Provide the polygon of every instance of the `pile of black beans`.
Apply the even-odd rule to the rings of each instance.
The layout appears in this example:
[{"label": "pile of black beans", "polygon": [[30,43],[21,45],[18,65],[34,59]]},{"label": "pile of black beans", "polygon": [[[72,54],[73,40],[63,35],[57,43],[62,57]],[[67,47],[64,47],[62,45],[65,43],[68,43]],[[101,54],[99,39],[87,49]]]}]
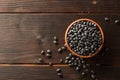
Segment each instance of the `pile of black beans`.
[{"label": "pile of black beans", "polygon": [[73,68],[81,74],[81,77],[82,75],[84,79],[85,78],[87,80],[98,80],[94,71],[91,67],[94,65],[87,63],[86,62],[83,58],[79,58],[70,53],[68,54],[70,55],[65,58],[65,63],[69,65],[69,66]]},{"label": "pile of black beans", "polygon": [[[69,55],[64,58],[66,59],[60,59],[60,63],[63,63],[64,65],[64,63],[69,65],[70,67],[76,69],[74,70],[79,72],[81,76],[84,76],[82,77],[86,79],[89,80],[87,79],[92,80],[97,80],[97,78],[95,74],[94,70],[91,69],[91,64],[86,63],[86,61],[82,58],[77,57],[68,51],[66,47],[66,44],[63,45],[63,46],[57,49],[57,52],[61,54],[62,53],[66,51],[69,52]],[[41,50],[41,55],[44,55],[48,58],[52,58],[52,51],[49,49],[45,50]],[[64,78],[64,76],[62,72],[62,69],[61,68],[57,68],[56,71],[59,78]],[[53,38],[53,43],[56,45],[57,42],[58,45],[58,39],[55,35]],[[44,63],[44,60],[41,58],[40,57],[37,61],[37,63]],[[48,63],[51,68],[53,64],[52,62],[51,62]],[[55,40],[56,42],[54,43]]]},{"label": "pile of black beans", "polygon": [[67,33],[67,41],[70,48],[75,52],[80,55],[87,56],[89,56],[95,53],[101,45],[102,43],[102,36],[100,31],[98,27],[95,23],[85,20],[83,20],[78,22],[77,22],[72,25],[69,29]]}]

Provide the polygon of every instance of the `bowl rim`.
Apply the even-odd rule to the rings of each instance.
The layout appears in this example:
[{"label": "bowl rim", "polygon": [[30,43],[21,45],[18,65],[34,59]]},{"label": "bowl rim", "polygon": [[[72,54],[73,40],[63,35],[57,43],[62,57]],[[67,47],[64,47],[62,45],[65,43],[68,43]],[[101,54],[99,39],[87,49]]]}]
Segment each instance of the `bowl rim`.
[{"label": "bowl rim", "polygon": [[[64,36],[66,46],[69,51],[74,55],[81,58],[90,58],[94,56],[99,53],[103,46],[104,42],[104,34],[102,29],[100,25],[95,21],[91,19],[85,18],[82,18],[78,19],[74,21],[71,23],[70,24],[67,28],[65,34],[65,38]],[[84,20],[86,20],[96,24],[101,33],[102,37],[102,43],[96,52],[91,54],[91,55],[84,56],[79,54],[78,54],[69,47],[67,40],[67,34],[69,30],[72,26],[74,23],[79,22]]]}]

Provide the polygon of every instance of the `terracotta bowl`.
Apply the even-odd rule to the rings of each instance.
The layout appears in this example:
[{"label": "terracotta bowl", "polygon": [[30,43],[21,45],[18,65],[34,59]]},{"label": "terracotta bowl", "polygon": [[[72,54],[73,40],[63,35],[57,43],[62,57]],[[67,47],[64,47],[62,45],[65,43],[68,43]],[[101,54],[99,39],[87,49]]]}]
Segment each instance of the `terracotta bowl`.
[{"label": "terracotta bowl", "polygon": [[[100,25],[96,22],[90,19],[84,18],[76,20],[69,25],[65,33],[65,43],[68,50],[74,55],[81,58],[90,58],[94,56],[99,53],[99,52],[102,48],[104,43],[104,34],[102,29]],[[69,30],[72,26],[74,24],[77,22],[83,21],[83,20],[91,22],[97,25],[98,28],[101,33],[102,37],[102,43],[95,53],[92,53],[92,55],[86,55],[88,56],[81,55],[72,50],[69,45],[67,41],[67,35]]]}]

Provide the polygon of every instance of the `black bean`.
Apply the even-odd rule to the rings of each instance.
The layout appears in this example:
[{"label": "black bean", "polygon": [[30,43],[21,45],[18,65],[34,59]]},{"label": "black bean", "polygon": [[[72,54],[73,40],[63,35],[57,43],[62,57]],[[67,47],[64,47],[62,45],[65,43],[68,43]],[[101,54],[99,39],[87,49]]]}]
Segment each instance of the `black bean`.
[{"label": "black bean", "polygon": [[81,75],[84,76],[85,74],[85,72],[82,72]]},{"label": "black bean", "polygon": [[93,74],[95,73],[93,70],[89,71]]},{"label": "black bean", "polygon": [[64,78],[63,77],[62,73],[57,73],[57,74],[60,78]]},{"label": "black bean", "polygon": [[71,64],[72,62],[73,61],[69,60],[68,63]]},{"label": "black bean", "polygon": [[56,71],[57,73],[61,73],[61,69],[59,68],[57,68]]},{"label": "black bean", "polygon": [[90,64],[86,64],[87,67],[90,67]]},{"label": "black bean", "polygon": [[77,62],[73,62],[75,63],[72,65],[77,66],[78,65]]},{"label": "black bean", "polygon": [[60,48],[58,48],[58,52],[61,53],[62,53],[62,49]]},{"label": "black bean", "polygon": [[68,60],[65,60],[65,63],[68,64]]},{"label": "black bean", "polygon": [[81,63],[84,64],[85,62],[86,61],[82,60]]},{"label": "black bean", "polygon": [[58,39],[55,35],[53,38],[56,42]]},{"label": "black bean", "polygon": [[63,45],[66,47],[66,44]]},{"label": "black bean", "polygon": [[45,51],[43,49],[41,52],[41,55],[44,55],[45,53]]},{"label": "black bean", "polygon": [[38,63],[43,63],[43,59],[41,58],[39,58],[37,62]]},{"label": "black bean", "polygon": [[64,46],[60,48],[64,51],[66,50],[66,47]]},{"label": "black bean", "polygon": [[111,20],[107,17],[103,18],[106,20],[104,21],[108,21]]},{"label": "black bean", "polygon": [[47,52],[49,54],[53,53],[52,52],[52,51],[48,49]]},{"label": "black bean", "polygon": [[51,54],[47,53],[46,56],[46,57],[51,58],[52,57]]},{"label": "black bean", "polygon": [[83,65],[79,64],[76,66],[80,67]]},{"label": "black bean", "polygon": [[78,71],[80,71],[80,67],[77,66],[75,70]]},{"label": "black bean", "polygon": [[57,43],[59,42],[54,40],[53,42],[55,45],[59,44]]},{"label": "black bean", "polygon": [[72,57],[71,60],[75,60],[75,57]]},{"label": "black bean", "polygon": [[39,63],[42,63],[38,60],[34,62],[38,64]]},{"label": "black bean", "polygon": [[60,63],[63,63],[64,62],[63,59],[60,59]]},{"label": "black bean", "polygon": [[95,75],[93,74],[91,74],[91,78],[94,79],[95,79]]},{"label": "black bean", "polygon": [[69,52],[69,57],[73,57],[74,56],[70,53]]},{"label": "black bean", "polygon": [[76,60],[80,60],[80,58],[76,58]]},{"label": "black bean", "polygon": [[115,20],[115,24],[119,24],[120,22],[119,20]]},{"label": "black bean", "polygon": [[39,35],[35,38],[38,40],[42,39],[41,38],[41,35]]},{"label": "black bean", "polygon": [[71,58],[69,57],[64,58],[67,60],[68,60]]},{"label": "black bean", "polygon": [[86,67],[85,63],[83,66],[84,70]]},{"label": "black bean", "polygon": [[71,67],[73,67],[73,63],[69,63],[67,64]]}]

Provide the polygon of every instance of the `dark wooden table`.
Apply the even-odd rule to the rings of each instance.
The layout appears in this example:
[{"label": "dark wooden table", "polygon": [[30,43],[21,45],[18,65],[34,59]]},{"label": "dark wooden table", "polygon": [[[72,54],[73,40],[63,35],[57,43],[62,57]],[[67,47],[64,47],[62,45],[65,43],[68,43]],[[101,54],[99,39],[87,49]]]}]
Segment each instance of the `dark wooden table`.
[{"label": "dark wooden table", "polygon": [[[79,72],[76,71],[65,64],[60,64],[59,60],[64,58],[68,55],[68,51],[61,54],[58,54],[57,49],[62,46],[63,46],[64,42],[64,34],[67,27],[71,22],[77,19],[82,18],[89,18],[94,20],[99,23],[102,27],[105,35],[105,45],[110,49],[109,54],[107,53],[101,58],[96,58],[89,60],[93,63],[98,63],[98,62],[103,65],[95,69],[96,71],[97,76],[99,80],[120,80],[120,25],[113,22],[117,19],[120,20],[120,0],[0,0],[0,80],[82,80],[82,77]],[[50,59],[40,55],[40,51],[42,50],[46,50],[49,49],[53,51],[52,58]],[[64,78],[60,79],[56,74],[56,70],[57,68],[61,68],[63,72]],[[59,40],[59,44],[60,45],[56,46],[52,43],[53,38],[53,36],[57,36]],[[39,58],[43,58],[44,62],[40,64],[36,64],[36,62]],[[104,18],[109,16],[110,22],[105,22]],[[53,67],[49,67],[48,63],[53,62]],[[40,41],[36,40],[36,36],[40,36]]]}]

